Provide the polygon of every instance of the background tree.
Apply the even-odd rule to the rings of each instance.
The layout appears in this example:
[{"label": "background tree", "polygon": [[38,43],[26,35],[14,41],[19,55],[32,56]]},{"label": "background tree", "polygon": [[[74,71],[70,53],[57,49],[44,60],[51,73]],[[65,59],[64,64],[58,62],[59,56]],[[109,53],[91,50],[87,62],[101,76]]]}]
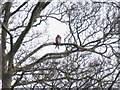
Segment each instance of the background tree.
[{"label": "background tree", "polygon": [[[7,2],[3,3],[3,14],[1,18],[2,34],[2,54],[3,58],[2,63],[3,67],[2,74],[3,75],[2,80],[2,87],[5,88],[12,88],[12,89],[20,87],[29,88],[72,88],[72,87],[80,89],[101,88],[106,88],[109,90],[114,87],[117,87],[118,78],[120,73],[119,68],[118,70],[119,64],[119,58],[117,53],[118,51],[116,47],[120,39],[118,38],[119,36],[118,32],[116,32],[119,28],[119,8],[118,3],[110,2],[111,3],[105,2],[68,2],[70,1],[62,2],[56,2],[58,3],[50,2],[38,2],[30,1],[21,3],[15,2]],[[68,27],[67,34],[63,44],[62,42],[59,46],[64,46],[65,50],[58,52],[51,52],[49,51],[43,55],[41,54],[43,49],[47,46],[56,45],[54,42],[47,43],[47,39],[43,40],[44,35],[46,28],[42,28],[50,18],[55,19],[61,22],[66,24]],[[6,31],[9,31],[13,36],[13,40],[12,51],[10,48],[11,43],[8,35]]]},{"label": "background tree", "polygon": [[[57,7],[60,5],[59,9],[57,8],[60,12],[55,15],[62,15],[64,16],[61,18],[56,18],[62,22],[67,24],[69,28],[68,35],[66,38],[65,42],[71,43],[75,43],[76,47],[72,47],[68,45],[66,47],[68,52],[77,52],[77,55],[81,55],[75,59],[76,61],[79,60],[79,62],[84,62],[84,64],[77,64],[81,67],[83,67],[81,70],[79,68],[75,71],[84,71],[85,68],[85,73],[77,73],[76,75],[80,78],[76,78],[71,71],[69,74],[69,77],[65,78],[74,81],[70,85],[68,80],[67,85],[68,83],[70,87],[77,85],[73,83],[79,82],[79,83],[77,87],[80,88],[86,89],[91,88],[106,88],[109,90],[113,87],[117,87],[118,78],[120,73],[118,68],[119,66],[119,57],[117,56],[118,50],[119,35],[118,31],[119,27],[118,28],[119,22],[119,8],[118,3],[110,2],[112,3],[104,2],[94,2],[90,3],[86,2],[85,3],[79,2],[75,3],[71,2],[64,3],[64,1],[61,5],[61,2]],[[73,61],[71,68],[69,66],[69,70],[72,70],[72,66],[77,62]],[[67,64],[73,60],[73,58],[68,60]],[[81,74],[83,74],[83,79],[81,75]],[[54,14],[56,10],[55,8],[54,12]],[[66,65],[67,69],[68,65]],[[68,70],[64,70],[67,72]],[[81,57],[82,59],[79,58]],[[65,76],[64,74],[63,77]],[[75,78],[70,78],[73,77]],[[82,85],[80,84],[83,83]]]}]

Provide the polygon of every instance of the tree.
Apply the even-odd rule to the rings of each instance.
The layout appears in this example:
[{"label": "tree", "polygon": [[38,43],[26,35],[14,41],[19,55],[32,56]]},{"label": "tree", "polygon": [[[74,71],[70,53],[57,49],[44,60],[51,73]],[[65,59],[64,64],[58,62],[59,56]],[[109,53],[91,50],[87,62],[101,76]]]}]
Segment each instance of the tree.
[{"label": "tree", "polygon": [[[2,64],[3,65],[2,72],[2,88],[10,88],[11,86],[12,81],[12,77],[16,70],[16,67],[12,64],[14,64],[13,58],[20,47],[26,35],[30,30],[33,25],[39,16],[40,14],[46,7],[51,1],[51,0],[48,1],[50,2],[44,1],[46,2],[37,2],[34,7],[33,5],[27,12],[28,13],[24,20],[23,19],[21,23],[22,25],[20,26],[15,26],[17,27],[11,28],[13,29],[9,31],[8,29],[9,27],[10,21],[12,21],[15,16],[16,19],[15,14],[17,13],[21,14],[21,9],[25,8],[26,7],[27,7],[28,2],[25,2],[19,6],[12,12],[10,11],[13,5],[13,2],[6,2],[4,3],[2,12],[3,14],[2,29],[2,53],[3,55],[2,59],[3,57]],[[24,25],[25,25],[25,27],[23,31],[22,30],[20,34],[18,34],[20,35],[15,37],[18,37],[16,41],[15,41],[14,45],[11,45],[12,47],[10,51],[6,53],[5,54],[6,46],[7,34],[6,30],[7,31],[13,33],[17,31],[21,26],[23,27],[24,27]],[[27,24],[26,21],[31,10],[32,9],[33,9],[31,15],[29,19],[28,18],[29,22]],[[18,81],[20,80],[16,80],[15,85]],[[13,86],[12,88],[14,88]],[[26,23],[26,26],[25,24]]]},{"label": "tree", "polygon": [[[86,2],[85,3],[79,2],[59,2],[53,5],[51,1],[47,2],[35,2],[30,1],[20,4],[13,2],[6,2],[3,4],[3,8],[2,12],[3,14],[1,22],[2,30],[2,67],[3,65],[2,72],[2,88],[9,88],[13,89],[18,87],[31,88],[54,88],[52,89],[59,88],[77,88],[79,89],[108,88],[109,90],[116,85],[120,72],[118,71],[119,61],[118,63],[119,58],[117,56],[117,49],[115,48],[116,44],[119,40],[115,30],[119,28],[118,25],[119,19],[118,14],[119,8],[116,3],[112,2],[108,3],[109,2],[90,2],[92,3]],[[42,49],[47,46],[56,45],[54,42],[44,43],[42,42],[41,35],[43,38],[44,30],[41,26],[50,18],[55,19],[67,25],[69,29],[68,34],[65,39],[65,42],[60,44],[60,46],[64,46],[66,47],[65,51],[59,52],[48,52],[43,55],[40,55]],[[41,29],[37,30],[38,26]],[[50,8],[48,8],[50,4]]]},{"label": "tree", "polygon": [[[119,15],[119,10],[118,3],[113,3],[115,2],[110,3],[106,2],[93,2],[90,6],[90,3],[86,3],[84,7],[80,2],[79,5],[73,5],[70,9],[74,7],[73,11],[68,12],[68,18],[69,22],[68,23],[70,30],[71,36],[74,42],[86,47],[90,48],[91,47],[93,51],[89,51],[101,55],[102,57],[106,57],[107,59],[104,58],[102,62],[103,63],[107,66],[103,66],[103,69],[104,73],[107,73],[107,78],[108,78],[110,74],[110,77],[115,77],[113,80],[109,78],[109,79],[105,79],[106,77],[106,75],[104,74],[103,77],[99,78],[100,79],[94,78],[96,79],[95,84],[96,85],[97,79],[99,81],[97,84],[100,85],[101,88],[108,88],[108,90],[110,90],[115,84],[116,83],[120,73],[119,70],[117,71],[119,64],[119,57],[116,57],[117,53],[117,44],[115,43],[119,42],[119,32],[117,35],[117,30],[119,29],[118,25],[119,20],[118,13]],[[117,68],[111,73],[106,70],[104,70],[104,68],[108,68],[108,70],[112,71],[108,65],[112,65]],[[114,64],[106,61],[108,60],[108,61],[114,62]],[[106,81],[106,86],[102,81],[103,79],[105,83]],[[93,83],[91,82],[86,86],[88,86]],[[106,62],[109,63],[107,65]],[[97,75],[101,75],[100,73]],[[93,79],[90,81],[94,81]],[[92,87],[94,86],[92,85],[91,85]],[[116,31],[116,35],[115,33]],[[100,65],[102,65],[101,63]],[[90,61],[90,58],[89,59]],[[105,77],[104,76],[105,75]]]},{"label": "tree", "polygon": [[[74,65],[78,59],[79,63],[78,66],[80,66],[76,71],[77,71],[80,72],[75,74],[71,73],[75,71],[75,69],[72,69],[72,64],[69,68],[69,70],[64,70],[66,71],[65,73],[70,70],[74,70],[69,74],[69,77],[64,77],[67,79],[71,80],[73,85],[74,82],[75,83],[79,83],[78,86],[75,84],[78,88],[88,89],[91,88],[101,88],[99,89],[105,88],[109,90],[113,88],[117,88],[117,84],[119,75],[120,74],[119,69],[119,64],[118,47],[119,37],[119,33],[117,32],[119,28],[119,5],[118,3],[110,2],[91,2],[93,3],[85,2],[87,3],[78,2],[76,3],[70,2],[60,4],[60,9],[56,8],[60,11],[59,14],[63,13],[62,14],[63,16],[61,22],[65,23],[68,25],[69,29],[68,35],[66,39],[66,42],[73,43],[77,45],[76,47],[66,46],[67,50],[72,52],[73,51],[77,52],[78,57],[69,59],[70,60],[77,60],[72,63]],[[76,78],[74,75],[78,76],[80,78]],[[72,88],[72,84],[69,84],[70,80],[68,83]],[[83,64],[81,65],[81,62],[84,62],[84,66]],[[59,19],[57,18],[57,20],[61,20]],[[67,69],[68,65],[66,65]],[[81,71],[85,71],[84,73]],[[83,52],[84,54],[80,53]],[[81,69],[79,68],[84,67]],[[82,77],[83,74],[83,79]]]}]

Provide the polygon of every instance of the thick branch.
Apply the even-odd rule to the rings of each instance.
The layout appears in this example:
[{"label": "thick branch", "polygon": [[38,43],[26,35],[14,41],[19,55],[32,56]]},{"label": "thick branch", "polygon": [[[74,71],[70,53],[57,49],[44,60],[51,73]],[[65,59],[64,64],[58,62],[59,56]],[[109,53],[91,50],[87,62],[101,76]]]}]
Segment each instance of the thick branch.
[{"label": "thick branch", "polygon": [[17,71],[21,71],[28,70],[29,69],[30,71],[31,67],[33,67],[39,63],[49,59],[57,59],[66,57],[71,54],[75,52],[77,52],[77,50],[72,50],[74,51],[67,51],[60,53],[48,53],[43,56],[36,61],[30,64],[23,67],[17,69]]},{"label": "thick branch", "polygon": [[[30,53],[19,62],[18,65],[22,65],[20,64],[22,63],[31,56],[39,50],[44,47],[52,45],[56,45],[57,44],[52,42],[50,43],[46,43],[41,45]],[[77,49],[81,49],[83,48],[77,45],[78,44],[68,43],[61,43],[60,46],[68,45],[73,46]]]},{"label": "thick branch", "polygon": [[11,17],[13,15],[21,9],[27,2],[25,2],[20,6],[15,10],[15,11],[11,13]]},{"label": "thick branch", "polygon": [[29,31],[32,26],[36,20],[43,9],[45,9],[45,7],[51,2],[38,2],[36,6],[32,12],[32,14],[29,22],[25,29],[21,34],[17,40],[13,47],[13,55],[15,55],[15,54],[19,48],[24,38]]},{"label": "thick branch", "polygon": [[40,83],[46,81],[46,82],[49,81],[54,81],[66,79],[66,77],[62,77],[62,78],[51,79],[45,78],[32,81],[32,80],[28,82],[26,81],[25,80],[17,84],[16,86],[25,85],[31,84],[34,83]]},{"label": "thick branch", "polygon": [[[59,44],[62,45],[70,45],[75,47],[76,49],[69,51],[66,50],[66,51],[59,53],[48,53],[43,56],[36,61],[30,64],[23,67],[17,69],[17,71],[22,71],[30,69],[28,70],[32,69],[30,68],[33,67],[39,63],[49,59],[57,59],[66,57],[71,54],[76,52],[83,51],[88,51],[93,52],[95,51],[91,48],[87,49],[89,48],[85,48],[83,47],[75,45],[77,44],[64,43]],[[22,62],[23,62],[29,57],[39,50],[40,49],[44,47],[44,46],[53,45],[57,45],[54,43],[47,43],[49,44],[44,44],[39,47],[29,54],[27,54],[29,55],[25,57]]]}]

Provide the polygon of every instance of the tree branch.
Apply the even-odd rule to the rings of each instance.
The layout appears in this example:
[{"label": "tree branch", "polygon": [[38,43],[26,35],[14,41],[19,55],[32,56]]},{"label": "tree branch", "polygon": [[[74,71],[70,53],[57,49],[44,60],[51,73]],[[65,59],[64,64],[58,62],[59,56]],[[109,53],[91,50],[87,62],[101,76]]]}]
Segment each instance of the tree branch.
[{"label": "tree branch", "polygon": [[11,86],[12,90],[14,89],[14,88],[21,80],[23,78],[24,72],[22,72],[22,74],[20,76],[12,86],[12,88]]},{"label": "tree branch", "polygon": [[[21,60],[18,64],[18,65],[22,65],[20,64],[22,63],[35,53],[42,48],[48,46],[52,45],[56,45],[56,43],[52,42],[50,43],[46,43],[41,45],[37,48],[31,52]],[[77,49],[81,49],[80,48],[82,49],[83,48],[77,45],[78,44],[66,43],[62,43],[58,45],[63,46],[68,45],[73,46]]]},{"label": "tree branch", "polygon": [[15,10],[15,11],[11,13],[11,17],[13,15],[21,9],[27,2],[25,2],[20,6]]},{"label": "tree branch", "polygon": [[[25,29],[21,34],[15,43],[13,47],[13,55],[15,55],[15,54],[19,48],[24,38],[29,31],[33,24],[36,20],[43,9],[45,9],[45,7],[51,2],[38,2],[35,8],[33,9],[31,17],[29,22]],[[10,55],[10,52],[9,53]]]},{"label": "tree branch", "polygon": [[119,71],[116,76],[114,80],[113,82],[112,80],[112,82],[108,89],[106,90],[111,90],[113,86],[120,74],[120,71]]},{"label": "tree branch", "polygon": [[[70,45],[75,47],[76,49],[69,51],[67,50],[63,52],[59,53],[48,53],[43,56],[36,61],[30,64],[23,67],[18,68],[17,71],[21,71],[28,70],[29,69],[30,71],[31,67],[33,67],[39,63],[49,59],[57,59],[66,57],[71,54],[77,52],[82,51],[86,51],[95,52],[94,49],[95,48],[86,48],[79,46],[75,44],[67,43],[60,43],[62,44],[58,44],[62,46],[63,45]],[[25,59],[26,61],[28,57],[29,57],[42,48],[49,45],[56,45],[56,43],[47,43],[45,44],[44,44],[37,48],[32,52],[30,53],[20,62],[19,63],[18,65],[22,65],[20,64],[25,61]]]}]

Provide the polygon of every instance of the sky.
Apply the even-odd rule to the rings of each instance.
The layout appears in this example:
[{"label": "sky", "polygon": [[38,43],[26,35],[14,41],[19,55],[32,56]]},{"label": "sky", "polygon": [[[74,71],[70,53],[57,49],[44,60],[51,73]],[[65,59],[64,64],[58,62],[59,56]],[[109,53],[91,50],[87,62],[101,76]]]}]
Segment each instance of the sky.
[{"label": "sky", "polygon": [[68,26],[56,20],[53,20],[52,18],[52,23],[50,20],[48,31],[49,34],[52,39],[52,40],[56,38],[55,37],[59,34],[62,38],[62,43],[64,40],[64,38],[66,33],[68,29]]},{"label": "sky", "polygon": [[[49,19],[48,23],[49,22],[48,28],[49,27],[48,29],[48,33],[50,37],[50,42],[54,42],[55,41],[55,37],[59,34],[62,38],[62,42],[64,42],[65,35],[68,29],[67,25],[63,24],[62,23],[58,21],[53,19]],[[56,53],[58,50],[58,49],[53,48],[56,46],[52,46],[51,50],[49,47],[46,47],[46,49],[43,49],[43,53],[42,54],[46,53],[47,51],[48,53],[48,49],[51,51],[55,50]],[[96,1],[102,1],[100,2],[107,1],[120,1],[120,0],[93,0]],[[59,51],[66,49],[63,47],[59,47],[61,48]],[[27,0],[20,0],[22,2]],[[84,1],[91,1],[89,0],[83,0]],[[10,0],[4,0],[7,1],[12,1]],[[77,1],[81,1],[81,0],[77,0]],[[72,1],[74,0],[69,0]],[[0,31],[1,31],[1,30],[0,29]]]},{"label": "sky", "polygon": [[[55,42],[55,37],[59,34],[62,38],[62,42],[64,42],[65,35],[68,30],[68,29],[67,25],[64,24],[54,19],[49,19],[48,21],[49,25],[48,23],[48,28],[47,32],[48,30],[49,40],[50,38],[49,42]],[[120,1],[120,0],[91,0],[94,1],[102,1],[100,2],[107,1],[115,1],[113,2],[117,1]],[[71,1],[78,1],[76,2],[83,1],[92,1],[90,0],[68,0]],[[23,2],[27,0],[19,0],[19,2],[23,3]],[[50,47],[45,47],[48,48],[45,50],[42,50],[46,52],[46,50],[49,50],[48,49]],[[53,51],[55,46],[53,46],[52,51]],[[3,0],[6,1],[12,1],[10,0]],[[37,1],[39,0],[34,0]],[[57,0],[54,1],[56,2]],[[62,0],[64,1],[66,0]],[[63,49],[64,49],[64,48],[63,47]]]}]

